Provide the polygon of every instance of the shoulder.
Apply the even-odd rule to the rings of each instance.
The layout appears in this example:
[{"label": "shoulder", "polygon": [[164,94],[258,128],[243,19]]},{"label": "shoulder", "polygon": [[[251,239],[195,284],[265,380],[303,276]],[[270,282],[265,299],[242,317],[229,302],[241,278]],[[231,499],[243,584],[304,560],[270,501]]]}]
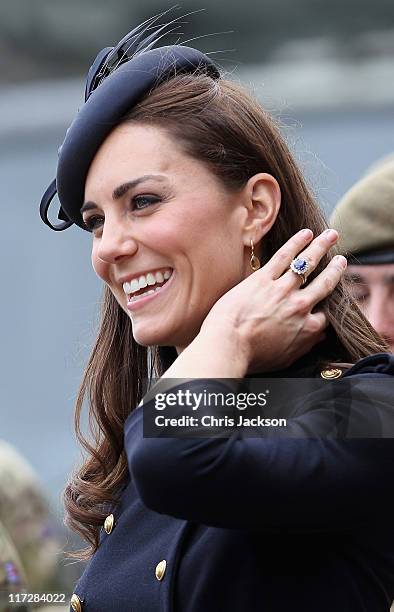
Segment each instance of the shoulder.
[{"label": "shoulder", "polygon": [[361,359],[354,364],[345,372],[344,376],[366,375],[387,376],[394,377],[394,355],[387,353],[377,353]]},{"label": "shoulder", "polygon": [[387,353],[377,353],[363,358],[354,363],[348,363],[337,361],[324,362],[323,360],[315,366],[312,376],[329,380],[332,379],[368,374],[374,376],[386,377],[394,375],[394,355]]}]

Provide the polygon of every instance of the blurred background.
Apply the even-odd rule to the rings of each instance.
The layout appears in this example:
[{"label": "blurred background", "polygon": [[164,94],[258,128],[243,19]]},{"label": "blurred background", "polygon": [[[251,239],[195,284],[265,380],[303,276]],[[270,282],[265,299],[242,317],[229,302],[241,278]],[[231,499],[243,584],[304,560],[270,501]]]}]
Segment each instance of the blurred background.
[{"label": "blurred background", "polygon": [[[49,230],[39,219],[38,208],[41,195],[55,175],[57,152],[67,127],[82,101],[83,78],[99,49],[114,45],[127,31],[146,18],[169,8],[171,3],[154,0],[6,0],[0,3],[0,134],[1,246],[5,257],[2,267],[3,286],[1,308],[1,437],[14,444],[38,472],[56,513],[61,516],[60,495],[68,474],[80,460],[73,433],[73,410],[75,397],[96,328],[101,288],[90,267],[90,235],[74,227],[60,234]],[[249,87],[282,124],[284,132],[326,213],[375,160],[394,151],[394,0],[296,0],[230,0],[184,1],[169,19],[194,10],[182,27],[181,41],[202,37],[188,43],[214,55],[221,67]]]}]

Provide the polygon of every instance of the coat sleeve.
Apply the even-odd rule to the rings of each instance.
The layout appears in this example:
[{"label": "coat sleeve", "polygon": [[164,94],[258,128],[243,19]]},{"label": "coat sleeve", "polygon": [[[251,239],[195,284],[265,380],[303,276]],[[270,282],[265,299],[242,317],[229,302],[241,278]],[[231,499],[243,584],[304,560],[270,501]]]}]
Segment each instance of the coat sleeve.
[{"label": "coat sleeve", "polygon": [[[394,438],[344,439],[329,437],[244,437],[240,433],[234,433],[228,438],[143,438],[142,409],[137,409],[125,423],[125,446],[130,472],[144,504],[154,511],[191,521],[222,528],[254,530],[281,529],[308,531],[328,531],[354,528],[382,518],[391,511],[394,495]],[[292,425],[296,434],[308,430],[308,424],[319,410],[324,417],[324,394],[314,398],[314,404],[303,414],[295,416]],[[356,407],[360,414],[367,414],[371,407],[371,390],[375,384],[381,391],[376,402],[387,399],[387,388],[372,377],[368,379],[368,397],[360,395]],[[189,388],[197,392],[204,389],[223,390],[220,381],[210,380],[193,380]],[[378,376],[380,382],[393,382],[392,376]],[[336,403],[341,407],[341,395]],[[346,393],[342,401],[348,401]]]}]

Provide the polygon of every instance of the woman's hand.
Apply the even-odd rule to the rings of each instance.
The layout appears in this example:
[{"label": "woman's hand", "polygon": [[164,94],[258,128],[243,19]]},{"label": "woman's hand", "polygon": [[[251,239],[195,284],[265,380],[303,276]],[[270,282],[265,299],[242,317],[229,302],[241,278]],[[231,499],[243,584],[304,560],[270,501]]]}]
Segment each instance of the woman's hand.
[{"label": "woman's hand", "polygon": [[207,342],[211,339],[215,351],[216,342],[225,342],[231,338],[246,360],[248,373],[273,371],[285,368],[312,349],[314,345],[324,338],[323,334],[328,322],[323,312],[311,313],[316,304],[328,296],[335,288],[346,268],[347,263],[345,258],[341,256],[334,257],[325,269],[304,289],[300,290],[302,278],[289,269],[292,260],[298,256],[308,259],[310,273],[338,239],[338,234],[333,230],[326,230],[311,242],[313,235],[310,230],[302,230],[295,235],[280,248],[266,265],[245,279],[221,297],[214,305],[204,321],[199,336]]}]

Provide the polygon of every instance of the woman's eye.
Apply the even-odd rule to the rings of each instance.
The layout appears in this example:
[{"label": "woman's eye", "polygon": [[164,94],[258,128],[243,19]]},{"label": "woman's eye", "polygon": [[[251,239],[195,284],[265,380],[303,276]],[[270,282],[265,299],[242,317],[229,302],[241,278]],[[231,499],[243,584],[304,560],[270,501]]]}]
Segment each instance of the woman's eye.
[{"label": "woman's eye", "polygon": [[[149,206],[161,201],[160,197],[153,195],[145,194],[143,195],[137,195],[132,198],[132,205],[133,209],[137,210],[141,210]],[[87,229],[92,232],[97,229],[103,225],[103,216],[92,215],[91,217],[87,218],[84,222]]]},{"label": "woman's eye", "polygon": [[359,293],[355,292],[353,296],[354,298],[357,302],[361,303],[367,300],[369,296],[369,294],[367,293]]},{"label": "woman's eye", "polygon": [[102,217],[98,216],[92,216],[90,217],[84,221],[85,225],[89,231],[93,231],[99,227],[102,221]]},{"label": "woman's eye", "polygon": [[157,196],[145,194],[143,195],[139,195],[135,196],[132,198],[132,202],[134,206],[137,210],[140,210],[154,204],[159,202],[161,198]]}]

